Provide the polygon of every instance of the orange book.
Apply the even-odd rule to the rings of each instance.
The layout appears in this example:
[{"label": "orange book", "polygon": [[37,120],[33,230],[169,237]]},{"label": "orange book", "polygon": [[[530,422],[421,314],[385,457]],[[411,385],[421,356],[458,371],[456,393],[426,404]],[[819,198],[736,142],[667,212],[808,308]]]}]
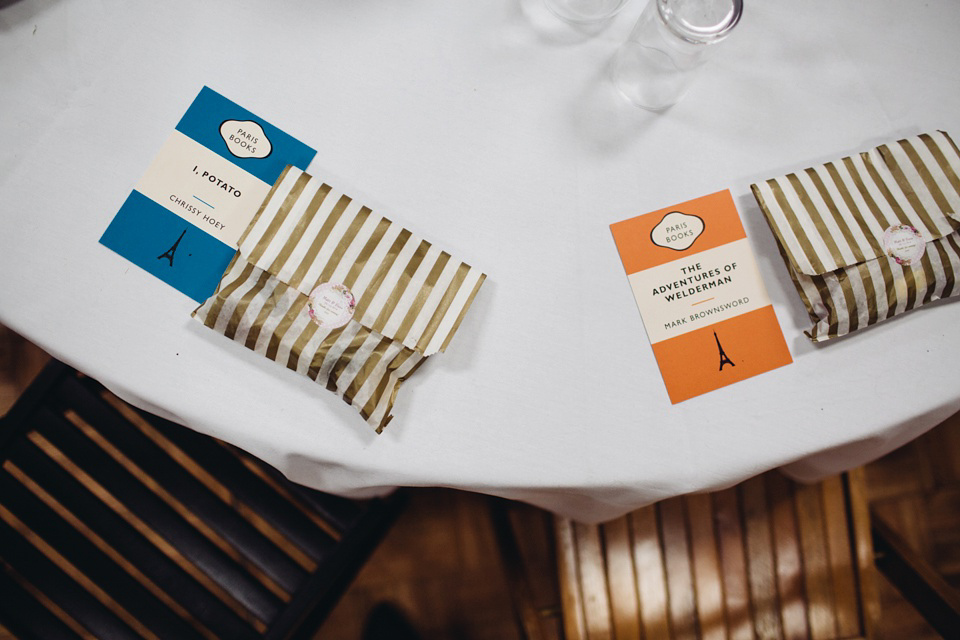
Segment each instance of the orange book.
[{"label": "orange book", "polygon": [[726,190],[610,225],[611,229],[670,398],[674,404],[793,362],[730,192]]}]

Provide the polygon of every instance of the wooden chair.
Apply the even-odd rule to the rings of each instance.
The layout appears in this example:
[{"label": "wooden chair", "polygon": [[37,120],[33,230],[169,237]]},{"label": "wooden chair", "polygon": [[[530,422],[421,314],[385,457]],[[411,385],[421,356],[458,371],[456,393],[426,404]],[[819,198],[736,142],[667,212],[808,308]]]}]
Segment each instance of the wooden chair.
[{"label": "wooden chair", "polygon": [[289,483],[279,472],[234,447],[135,409],[61,363],[54,363],[38,378],[0,424],[0,624],[17,638],[187,639],[309,638],[397,515],[402,497],[356,503]]},{"label": "wooden chair", "polygon": [[754,639],[815,639],[870,638],[880,610],[873,575],[873,554],[862,470],[856,470],[815,485],[797,485],[776,472],[766,473],[729,490],[666,500],[600,526],[585,525],[561,518],[556,520],[558,563],[567,640]]},{"label": "wooden chair", "polygon": [[528,505],[499,498],[490,497],[489,502],[489,512],[502,567],[509,587],[515,620],[520,637],[526,640],[560,640],[562,636],[562,614],[556,579],[556,556],[552,543],[552,514]]},{"label": "wooden chair", "polygon": [[876,566],[908,602],[917,610],[936,632],[945,638],[956,637],[960,632],[960,592],[948,583],[924,557],[919,553],[878,513],[871,511],[873,545],[876,551]]}]

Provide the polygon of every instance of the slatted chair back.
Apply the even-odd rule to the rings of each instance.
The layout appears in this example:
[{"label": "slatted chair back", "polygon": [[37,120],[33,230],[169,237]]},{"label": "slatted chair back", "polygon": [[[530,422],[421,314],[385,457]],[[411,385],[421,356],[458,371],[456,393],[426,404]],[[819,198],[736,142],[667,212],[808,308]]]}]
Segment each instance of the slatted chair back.
[{"label": "slatted chair back", "polygon": [[313,491],[288,481],[273,468],[231,446],[135,409],[64,365],[56,363],[45,371],[0,424],[0,623],[15,637],[55,640],[65,638],[192,640],[309,638],[381,537],[398,511],[400,499],[355,502]]},{"label": "slatted chair back", "polygon": [[871,637],[879,606],[873,575],[873,557],[862,469],[813,485],[798,485],[773,471],[721,492],[673,498],[639,510],[604,525],[586,525],[559,518],[555,521],[565,633],[568,640],[650,640],[683,639],[734,640],[796,639],[833,640]]},{"label": "slatted chair back", "polygon": [[503,571],[506,578],[519,634],[523,640],[560,640],[562,636],[562,615],[556,581],[555,554],[552,543],[553,516],[549,513],[521,503],[490,497],[489,502],[489,513]]}]

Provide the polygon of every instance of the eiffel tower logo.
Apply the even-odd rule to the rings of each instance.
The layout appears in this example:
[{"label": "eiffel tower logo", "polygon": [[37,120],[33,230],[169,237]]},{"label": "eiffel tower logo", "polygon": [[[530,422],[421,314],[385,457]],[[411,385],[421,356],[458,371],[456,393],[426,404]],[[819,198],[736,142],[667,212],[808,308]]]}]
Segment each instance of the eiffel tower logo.
[{"label": "eiffel tower logo", "polygon": [[180,242],[185,234],[186,230],[185,228],[175,243],[164,253],[157,257],[158,260],[166,258],[169,262],[170,267],[173,267],[174,261],[174,256]]},{"label": "eiffel tower logo", "polygon": [[728,364],[731,366],[736,366],[734,362],[726,355],[717,335],[714,331],[714,336],[717,343],[718,350],[720,358],[720,362],[719,371],[722,371],[723,367]]}]

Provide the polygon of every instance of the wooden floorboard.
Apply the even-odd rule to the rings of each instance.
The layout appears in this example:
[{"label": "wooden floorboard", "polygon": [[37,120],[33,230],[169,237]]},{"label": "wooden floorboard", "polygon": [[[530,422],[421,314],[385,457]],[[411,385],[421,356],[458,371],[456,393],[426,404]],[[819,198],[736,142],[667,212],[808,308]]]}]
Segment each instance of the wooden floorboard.
[{"label": "wooden floorboard", "polygon": [[46,364],[50,357],[37,347],[22,338],[4,326],[0,325],[0,416],[4,415],[23,391]]}]

